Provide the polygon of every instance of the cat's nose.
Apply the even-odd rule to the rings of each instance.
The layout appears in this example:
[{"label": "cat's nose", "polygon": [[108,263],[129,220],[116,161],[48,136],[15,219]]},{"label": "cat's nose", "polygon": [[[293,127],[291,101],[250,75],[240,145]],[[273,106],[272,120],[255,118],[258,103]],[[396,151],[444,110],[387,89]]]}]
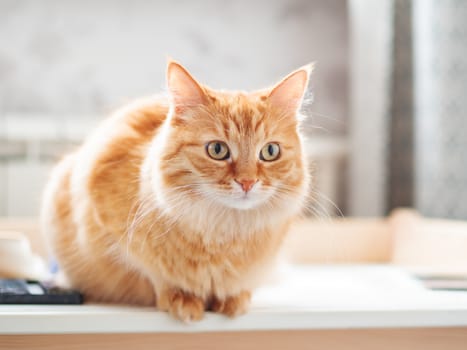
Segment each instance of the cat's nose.
[{"label": "cat's nose", "polygon": [[242,187],[243,191],[248,192],[250,191],[258,180],[256,179],[235,179],[236,182]]}]

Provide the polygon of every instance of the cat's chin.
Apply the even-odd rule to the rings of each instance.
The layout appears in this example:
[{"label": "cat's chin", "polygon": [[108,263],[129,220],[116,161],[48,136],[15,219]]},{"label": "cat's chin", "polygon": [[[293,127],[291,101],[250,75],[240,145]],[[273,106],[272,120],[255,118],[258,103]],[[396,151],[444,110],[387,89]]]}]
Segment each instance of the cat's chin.
[{"label": "cat's chin", "polygon": [[255,209],[262,205],[265,202],[264,199],[251,198],[245,197],[241,197],[243,198],[219,198],[219,202],[223,205],[231,209],[242,210],[242,211],[251,210]]}]

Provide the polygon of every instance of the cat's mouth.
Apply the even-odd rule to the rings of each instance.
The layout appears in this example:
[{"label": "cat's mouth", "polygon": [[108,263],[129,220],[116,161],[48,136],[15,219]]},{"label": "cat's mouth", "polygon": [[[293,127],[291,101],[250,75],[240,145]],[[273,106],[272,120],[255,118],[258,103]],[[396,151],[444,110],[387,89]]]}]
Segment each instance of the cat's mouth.
[{"label": "cat's mouth", "polygon": [[234,187],[227,191],[211,186],[201,186],[201,194],[210,201],[213,201],[218,204],[231,209],[244,210],[249,210],[254,209],[262,205],[269,200],[272,194],[270,189],[261,189],[259,186],[251,191],[246,192],[242,190],[237,189]]},{"label": "cat's mouth", "polygon": [[263,193],[252,193],[248,192],[248,193],[224,195],[217,198],[224,206],[234,209],[241,210],[248,210],[253,209],[260,206],[266,201],[269,196]]}]

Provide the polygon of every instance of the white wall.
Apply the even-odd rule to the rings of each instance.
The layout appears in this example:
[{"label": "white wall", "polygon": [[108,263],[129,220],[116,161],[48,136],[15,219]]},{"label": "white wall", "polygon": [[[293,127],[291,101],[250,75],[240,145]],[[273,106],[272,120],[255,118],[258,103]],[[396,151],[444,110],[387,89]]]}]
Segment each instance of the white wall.
[{"label": "white wall", "polygon": [[[101,114],[132,97],[159,92],[164,86],[165,63],[167,54],[184,63],[199,79],[216,88],[239,89],[256,89],[272,83],[293,69],[312,61],[318,62],[313,81],[315,97],[314,111],[339,119],[345,118],[346,112],[347,43],[346,2],[339,0],[256,0],[223,1],[213,0],[190,1],[186,0],[158,1],[130,0],[73,1],[49,0],[1,0],[0,8],[0,109],[6,112],[68,114]],[[331,128],[344,129],[345,125],[325,120]]]},{"label": "white wall", "polygon": [[357,216],[381,216],[385,214],[387,200],[388,162],[388,142],[390,113],[392,53],[393,0],[351,0],[349,3],[352,51],[351,56],[351,119],[349,131],[350,145],[349,170],[349,191],[348,204],[349,214]]}]

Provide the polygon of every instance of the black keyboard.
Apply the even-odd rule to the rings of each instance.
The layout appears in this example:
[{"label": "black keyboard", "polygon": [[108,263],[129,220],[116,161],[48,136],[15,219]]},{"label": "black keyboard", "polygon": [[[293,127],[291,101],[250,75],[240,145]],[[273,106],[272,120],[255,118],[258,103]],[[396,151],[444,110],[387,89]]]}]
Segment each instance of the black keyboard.
[{"label": "black keyboard", "polygon": [[60,288],[50,283],[27,280],[13,279],[0,279],[0,304],[80,304],[84,301],[82,295],[77,291]]}]

